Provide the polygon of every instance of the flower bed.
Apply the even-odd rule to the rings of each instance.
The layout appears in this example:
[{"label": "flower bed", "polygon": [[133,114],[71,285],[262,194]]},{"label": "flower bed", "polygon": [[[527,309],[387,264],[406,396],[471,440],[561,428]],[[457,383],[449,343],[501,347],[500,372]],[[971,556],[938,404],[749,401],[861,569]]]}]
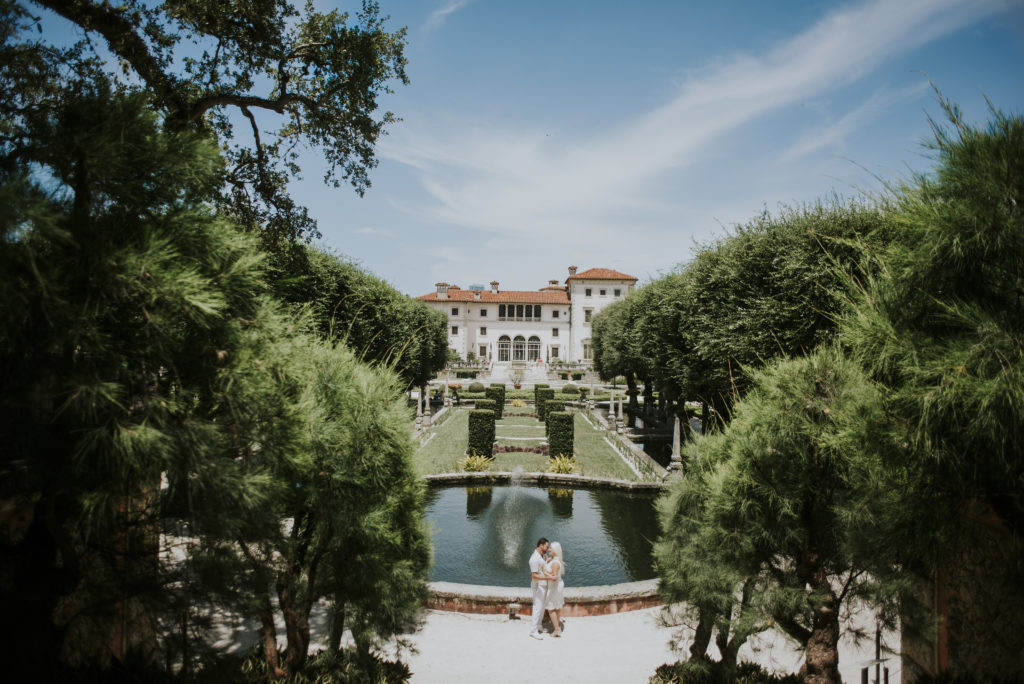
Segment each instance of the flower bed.
[{"label": "flower bed", "polygon": [[509,453],[513,452],[532,453],[536,453],[545,455],[549,455],[549,448],[546,444],[533,447],[513,445],[503,446],[505,445],[498,445],[493,447],[493,453]]}]

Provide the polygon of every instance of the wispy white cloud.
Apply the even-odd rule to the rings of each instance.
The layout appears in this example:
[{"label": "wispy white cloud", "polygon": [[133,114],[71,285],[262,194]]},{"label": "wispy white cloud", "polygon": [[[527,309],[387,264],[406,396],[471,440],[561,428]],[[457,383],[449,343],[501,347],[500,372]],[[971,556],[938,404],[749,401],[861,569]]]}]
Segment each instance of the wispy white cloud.
[{"label": "wispy white cloud", "polygon": [[447,0],[444,4],[433,12],[428,18],[424,26],[424,31],[430,31],[440,27],[450,15],[466,6],[475,0]]},{"label": "wispy white cloud", "polygon": [[[609,242],[627,225],[638,238],[657,228],[676,208],[653,202],[650,187],[675,169],[686,168],[728,134],[772,112],[857,81],[887,60],[1006,8],[1000,0],[874,0],[827,15],[809,29],[761,55],[735,55],[690,74],[671,100],[589,140],[546,135],[544,131],[498,129],[454,120],[447,131],[436,125],[418,132],[408,127],[396,132],[379,148],[382,155],[415,169],[431,202],[415,210],[439,223],[495,233],[514,233],[522,244],[538,242],[557,249],[597,244],[607,256]],[[789,159],[798,159],[839,140],[883,108],[914,92],[879,93],[830,127],[801,137],[789,148]],[[464,0],[452,0],[436,12],[439,21],[464,5]]]},{"label": "wispy white cloud", "polygon": [[885,109],[901,101],[918,97],[929,88],[928,82],[922,81],[912,86],[898,90],[878,90],[863,104],[826,126],[809,131],[801,136],[782,156],[782,162],[793,161],[828,147],[839,148],[852,133],[866,126]]},{"label": "wispy white cloud", "polygon": [[378,228],[370,226],[364,226],[353,231],[357,234],[390,238],[397,237],[393,230]]}]

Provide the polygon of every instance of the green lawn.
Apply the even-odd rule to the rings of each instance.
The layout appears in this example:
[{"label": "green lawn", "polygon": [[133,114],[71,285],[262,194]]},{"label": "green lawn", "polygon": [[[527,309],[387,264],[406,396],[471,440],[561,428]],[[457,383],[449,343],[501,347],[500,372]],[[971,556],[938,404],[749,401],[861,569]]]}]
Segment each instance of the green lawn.
[{"label": "green lawn", "polygon": [[[419,474],[459,472],[459,463],[464,456],[468,440],[468,410],[459,410],[438,428],[431,428],[433,435],[427,443],[416,451],[415,464]],[[635,473],[603,439],[605,432],[592,427],[580,413],[576,412],[574,421],[575,439],[575,455],[582,475],[637,480]],[[544,440],[543,426],[538,420],[526,417],[506,417],[496,423],[497,443],[503,445],[536,446]],[[542,454],[523,452],[497,453],[491,471],[512,471],[519,465],[527,472],[545,472],[548,466],[548,457]],[[529,440],[507,439],[510,437],[529,437]]]}]

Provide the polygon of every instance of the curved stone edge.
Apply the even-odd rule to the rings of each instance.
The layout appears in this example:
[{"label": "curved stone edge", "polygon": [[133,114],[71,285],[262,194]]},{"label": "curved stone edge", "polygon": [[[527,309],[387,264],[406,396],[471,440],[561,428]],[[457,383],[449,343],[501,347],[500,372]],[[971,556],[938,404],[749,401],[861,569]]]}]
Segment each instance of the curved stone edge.
[{"label": "curved stone edge", "polygon": [[[558,485],[593,488],[614,489],[626,491],[647,492],[659,492],[665,485],[661,482],[644,482],[607,478],[600,478],[569,474],[543,473],[524,473],[516,476],[518,482],[525,484]],[[472,484],[493,484],[506,483],[512,480],[514,474],[510,472],[462,472],[458,473],[431,474],[423,476],[423,480],[430,486],[467,483]]]},{"label": "curved stone edge", "polygon": [[[484,614],[504,614],[528,616],[532,614],[532,591],[526,587],[503,587],[472,585],[432,581],[429,585],[431,593],[427,608],[456,612]],[[658,591],[658,579],[604,586],[568,587],[564,591],[565,605],[560,613],[564,617],[581,617],[611,614],[654,607],[662,604]]]}]

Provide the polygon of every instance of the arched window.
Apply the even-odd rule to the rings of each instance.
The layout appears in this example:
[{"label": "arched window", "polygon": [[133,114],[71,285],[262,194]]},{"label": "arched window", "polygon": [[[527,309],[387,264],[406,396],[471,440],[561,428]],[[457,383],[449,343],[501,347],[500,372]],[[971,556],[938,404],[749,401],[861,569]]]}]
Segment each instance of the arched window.
[{"label": "arched window", "polygon": [[535,336],[531,336],[528,341],[527,358],[530,361],[537,361],[540,357],[540,351],[541,343],[539,337]]},{"label": "arched window", "polygon": [[510,359],[510,355],[511,339],[506,335],[504,335],[499,338],[498,345],[498,362],[508,362]]},{"label": "arched window", "polygon": [[513,353],[513,361],[524,361],[526,356],[526,341],[524,337],[520,335],[518,335],[514,338],[512,347]]}]

